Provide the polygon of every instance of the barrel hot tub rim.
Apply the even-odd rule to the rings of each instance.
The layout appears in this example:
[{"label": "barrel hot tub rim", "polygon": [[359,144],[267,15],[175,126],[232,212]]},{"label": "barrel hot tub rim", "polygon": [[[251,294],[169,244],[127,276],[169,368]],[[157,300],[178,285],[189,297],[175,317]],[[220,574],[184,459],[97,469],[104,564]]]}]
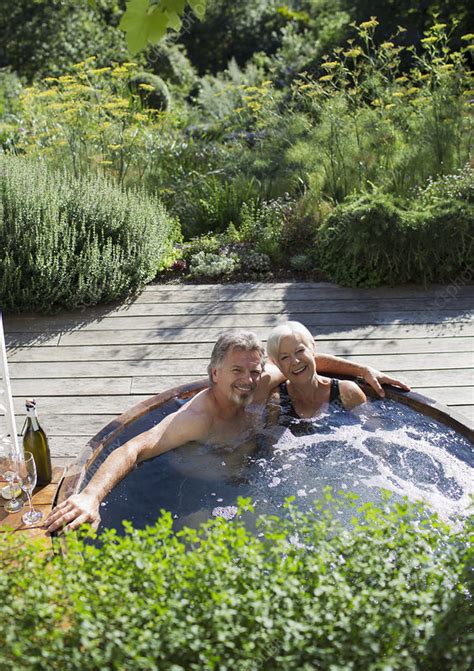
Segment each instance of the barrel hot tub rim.
[{"label": "barrel hot tub rim", "polygon": [[[187,399],[208,386],[208,378],[203,378],[196,381],[168,389],[136,404],[107,424],[87,442],[74,464],[68,466],[62,479],[58,484],[53,503],[53,509],[69,497],[79,491],[88,469],[102,451],[121,431],[147,413],[176,398]],[[458,431],[472,443],[474,443],[474,423],[467,417],[433,399],[416,392],[407,392],[389,385],[384,385],[385,398],[397,401]],[[366,394],[373,398],[377,398],[376,394],[366,382],[356,379]],[[348,376],[343,379],[355,379]]]}]

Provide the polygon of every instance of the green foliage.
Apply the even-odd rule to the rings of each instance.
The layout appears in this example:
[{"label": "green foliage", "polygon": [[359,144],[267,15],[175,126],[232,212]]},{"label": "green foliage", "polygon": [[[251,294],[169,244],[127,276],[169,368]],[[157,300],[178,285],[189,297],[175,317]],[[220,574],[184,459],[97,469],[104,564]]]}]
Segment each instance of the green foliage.
[{"label": "green foliage", "polygon": [[142,287],[155,276],[178,234],[176,223],[167,214],[160,202],[141,191],[125,191],[109,180],[99,175],[76,179],[66,173],[48,170],[42,162],[6,156],[1,158],[0,205],[0,302],[5,310],[51,310],[61,306],[71,308],[124,298]]},{"label": "green foliage", "polygon": [[408,282],[443,282],[456,277],[470,268],[474,249],[474,208],[472,204],[452,199],[437,199],[433,206],[413,204],[411,209],[402,208],[387,195],[375,193],[350,200],[336,207],[318,231],[316,238],[317,265],[334,281],[351,286],[375,286],[383,284],[400,284]]},{"label": "green foliage", "polygon": [[129,0],[126,4],[126,10],[121,19],[119,27],[126,32],[127,44],[132,55],[146,48],[148,44],[156,44],[161,40],[169,28],[175,31],[180,31],[182,24],[181,18],[187,4],[199,19],[204,16],[207,0],[159,0],[155,2],[151,0]]},{"label": "green foliage", "polygon": [[354,192],[363,192],[374,184],[403,197],[430,176],[452,172],[468,160],[471,141],[471,119],[469,107],[470,86],[464,51],[452,51],[449,46],[449,37],[443,24],[434,24],[423,39],[421,56],[410,50],[413,66],[409,72],[402,71],[401,60],[404,48],[396,45],[396,37],[376,47],[374,35],[379,21],[372,19],[357,26],[358,41],[351,41],[345,50],[339,49],[321,63],[321,74],[317,82],[312,78],[301,80],[295,85],[295,95],[307,118],[306,130],[288,151],[286,159],[306,169],[306,182],[323,197],[339,202]]},{"label": "green foliage", "polygon": [[[40,547],[13,534],[0,534],[0,595],[4,615],[0,620],[0,668],[37,671],[46,667],[66,671],[94,671],[101,669],[197,671],[308,671],[315,669],[381,671],[470,671],[473,661],[473,633],[468,620],[472,603],[473,521],[457,532],[405,502],[378,508],[354,502],[352,528],[343,528],[338,513],[346,513],[349,505],[327,500],[316,505],[316,512],[301,513],[290,506],[286,519],[268,516],[259,520],[259,537],[247,531],[241,518],[227,522],[219,518],[197,529],[173,533],[171,514],[163,513],[154,527],[135,531],[127,524],[124,537],[110,531],[102,534],[99,547],[68,536],[66,556],[49,557]],[[247,516],[248,501],[241,501],[240,516]]]},{"label": "green foliage", "polygon": [[122,33],[117,28],[120,12],[120,3],[116,0],[101,0],[95,13],[85,1],[69,0],[18,0],[12,3],[3,2],[0,11],[0,67],[8,66],[29,81],[47,76],[58,76],[71,71],[72,65],[92,55],[97,55],[99,66],[109,65],[113,61],[126,61],[126,51]]},{"label": "green foliage", "polygon": [[164,41],[155,47],[147,51],[145,55],[148,67],[170,85],[177,87],[178,90],[184,90],[187,94],[196,83],[198,77],[182,45]]},{"label": "green foliage", "polygon": [[291,203],[284,199],[272,201],[250,204],[244,202],[241,215],[241,225],[239,231],[241,240],[252,243],[255,251],[267,255],[274,264],[282,261],[282,248],[281,243],[286,220],[291,210]]},{"label": "green foliage", "polygon": [[160,111],[167,111],[170,107],[171,103],[171,99],[169,91],[164,81],[159,76],[146,72],[139,72],[132,77],[129,81],[129,86],[132,93],[139,96],[143,107]]},{"label": "green foliage", "polygon": [[191,277],[217,277],[229,275],[236,271],[239,265],[237,256],[233,254],[228,255],[221,253],[216,253],[200,251],[195,254],[191,257],[190,268],[190,273]]},{"label": "green foliage", "polygon": [[212,174],[205,178],[201,178],[192,183],[189,191],[183,191],[176,200],[174,210],[179,216],[185,237],[209,231],[218,232],[224,232],[228,226],[232,224],[236,225],[240,223],[243,204],[250,202],[257,202],[259,198],[259,185],[253,178],[239,177],[228,180],[219,175]]}]

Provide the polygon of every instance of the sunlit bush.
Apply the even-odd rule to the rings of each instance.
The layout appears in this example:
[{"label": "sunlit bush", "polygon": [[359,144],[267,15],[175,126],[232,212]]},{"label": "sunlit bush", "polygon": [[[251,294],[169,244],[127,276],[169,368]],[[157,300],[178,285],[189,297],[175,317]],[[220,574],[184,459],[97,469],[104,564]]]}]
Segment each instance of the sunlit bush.
[{"label": "sunlit bush", "polygon": [[43,163],[36,160],[3,156],[0,161],[0,303],[5,310],[35,309],[47,311],[62,306],[70,308],[120,299],[141,288],[155,276],[161,265],[172,254],[172,245],[178,234],[176,222],[168,215],[159,201],[141,191],[125,191],[110,180],[98,175],[77,179],[65,172],[50,171]]},{"label": "sunlit bush", "polygon": [[[456,532],[435,518],[404,502],[378,508],[325,501],[317,504],[314,512],[303,514],[291,508],[284,520],[269,516],[260,519],[258,536],[247,531],[242,520],[217,519],[198,529],[173,533],[171,514],[165,513],[152,528],[134,531],[129,525],[121,538],[114,530],[101,535],[100,548],[69,537],[66,556],[52,557],[17,534],[0,534],[0,596],[4,615],[0,620],[0,667],[30,671],[48,668],[64,671],[94,671],[101,669],[197,671],[309,671],[315,669],[379,671],[471,671],[473,660],[472,631],[469,623],[473,595],[472,564],[473,560],[472,521]],[[342,526],[340,513],[353,522]]]}]

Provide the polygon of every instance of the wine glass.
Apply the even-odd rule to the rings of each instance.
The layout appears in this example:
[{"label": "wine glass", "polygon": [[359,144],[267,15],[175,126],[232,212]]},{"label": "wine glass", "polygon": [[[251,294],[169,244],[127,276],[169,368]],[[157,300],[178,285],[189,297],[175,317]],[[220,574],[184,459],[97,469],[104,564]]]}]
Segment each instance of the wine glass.
[{"label": "wine glass", "polygon": [[35,524],[41,520],[43,516],[43,513],[34,509],[32,502],[32,494],[37,482],[37,474],[36,465],[32,453],[26,451],[24,454],[24,461],[20,463],[19,470],[22,483],[21,486],[24,492],[27,494],[29,506],[29,510],[22,515],[22,521],[27,525],[31,525]]},{"label": "wine glass", "polygon": [[4,505],[4,509],[9,513],[15,513],[23,507],[23,501],[17,498],[17,491],[21,485],[20,466],[20,460],[10,452],[1,450],[0,453],[0,472],[9,484],[11,499]]}]

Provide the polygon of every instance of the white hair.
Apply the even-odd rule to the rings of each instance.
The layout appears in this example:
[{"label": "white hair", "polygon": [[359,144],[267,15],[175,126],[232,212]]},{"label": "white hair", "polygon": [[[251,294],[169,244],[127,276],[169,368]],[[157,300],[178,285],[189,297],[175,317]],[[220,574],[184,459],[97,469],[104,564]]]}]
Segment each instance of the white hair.
[{"label": "white hair", "polygon": [[267,354],[274,362],[278,362],[278,357],[281,341],[285,337],[297,334],[301,336],[304,343],[314,350],[315,348],[314,338],[310,332],[304,325],[299,322],[293,321],[289,321],[274,328],[270,333],[267,340]]}]

